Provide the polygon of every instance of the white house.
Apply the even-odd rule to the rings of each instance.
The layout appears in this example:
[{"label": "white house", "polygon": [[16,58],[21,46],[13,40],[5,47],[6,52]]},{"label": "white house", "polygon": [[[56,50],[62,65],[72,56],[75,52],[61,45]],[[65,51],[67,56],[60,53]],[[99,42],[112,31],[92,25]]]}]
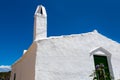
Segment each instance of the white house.
[{"label": "white house", "polygon": [[[47,16],[45,8],[41,5],[37,7],[34,18],[34,40],[32,44],[28,50],[24,52],[22,57],[12,65],[11,80],[93,80],[93,78],[98,78],[94,80],[119,80],[120,78],[120,62],[119,64],[120,58],[120,44],[102,35],[95,30],[93,32],[89,32],[85,33],[72,35],[62,36],[51,37],[47,37]],[[95,74],[93,73],[96,72]]]}]

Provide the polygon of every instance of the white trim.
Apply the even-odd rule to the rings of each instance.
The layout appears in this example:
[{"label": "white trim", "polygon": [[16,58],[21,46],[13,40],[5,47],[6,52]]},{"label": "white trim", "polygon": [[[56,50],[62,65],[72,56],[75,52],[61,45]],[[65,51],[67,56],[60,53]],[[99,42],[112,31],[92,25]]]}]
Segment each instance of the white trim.
[{"label": "white trim", "polygon": [[[106,56],[107,57],[108,65],[110,73],[110,74],[113,79],[110,80],[114,80],[113,68],[112,67],[111,60],[112,54],[108,51],[102,47],[99,47],[95,49],[90,52],[90,57],[91,55],[94,56],[93,55]],[[101,53],[98,52],[103,52]],[[95,57],[91,57],[93,58]],[[93,59],[93,60],[94,60],[95,59]]]},{"label": "white trim", "polygon": [[[90,52],[90,57],[92,55],[96,55],[107,56],[111,57],[111,53],[104,49],[105,48],[100,47],[96,49],[95,49]],[[96,52],[100,52],[99,51],[103,53],[98,53]]]}]

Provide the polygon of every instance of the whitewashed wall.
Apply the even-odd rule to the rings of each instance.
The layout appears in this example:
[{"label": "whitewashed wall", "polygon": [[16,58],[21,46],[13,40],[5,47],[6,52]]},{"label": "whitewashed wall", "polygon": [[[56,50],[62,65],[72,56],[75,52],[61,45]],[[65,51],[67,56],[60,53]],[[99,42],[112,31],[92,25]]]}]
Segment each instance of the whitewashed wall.
[{"label": "whitewashed wall", "polygon": [[[102,47],[103,50],[106,50],[102,53],[107,52],[104,54],[111,54],[111,63],[112,67],[109,68],[111,69],[110,71],[112,76],[116,77],[115,78],[114,80],[120,79],[120,73],[119,69],[120,63],[119,65],[120,57],[120,45],[117,43],[101,35],[95,31],[96,32],[92,32],[79,35],[75,35],[59,37],[50,38],[42,40],[39,40],[37,43],[37,49],[36,62],[35,71],[36,69],[35,76],[35,80],[92,80],[92,78],[88,76],[95,70],[94,66],[93,55],[91,55],[91,52],[101,47]],[[101,56],[101,53],[100,54]]]},{"label": "whitewashed wall", "polygon": [[36,53],[35,55],[36,51],[36,47],[35,43],[33,44],[32,45],[29,49],[21,58],[21,59],[18,60],[12,67],[11,80],[14,80],[14,72],[16,75],[16,80],[35,80],[35,63]]},{"label": "whitewashed wall", "polygon": [[111,74],[114,78],[114,80],[116,80],[120,79],[120,68],[119,70],[120,63],[119,65],[120,57],[120,44],[109,39],[103,36],[96,32],[90,32],[88,33],[75,35],[56,37],[52,37],[47,39],[43,39],[38,41],[35,41],[29,49],[22,57],[22,58],[13,65],[12,68],[11,80],[13,80],[14,77],[13,74],[16,73],[16,80],[92,80],[92,77],[89,77],[95,68],[94,67],[93,55],[95,54],[106,55],[111,55],[111,59],[109,61],[110,70]]}]

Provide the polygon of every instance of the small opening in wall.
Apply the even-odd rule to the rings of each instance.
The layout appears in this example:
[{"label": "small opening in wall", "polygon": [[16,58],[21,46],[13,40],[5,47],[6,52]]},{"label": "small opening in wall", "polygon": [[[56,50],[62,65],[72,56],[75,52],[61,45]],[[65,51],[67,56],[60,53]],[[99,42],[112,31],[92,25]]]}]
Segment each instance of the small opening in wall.
[{"label": "small opening in wall", "polygon": [[40,14],[43,14],[43,11],[41,7]]},{"label": "small opening in wall", "polygon": [[95,71],[97,80],[112,80],[110,78],[110,74],[108,64],[107,57],[105,56],[94,55]]},{"label": "small opening in wall", "polygon": [[14,80],[16,80],[16,73],[14,73]]}]

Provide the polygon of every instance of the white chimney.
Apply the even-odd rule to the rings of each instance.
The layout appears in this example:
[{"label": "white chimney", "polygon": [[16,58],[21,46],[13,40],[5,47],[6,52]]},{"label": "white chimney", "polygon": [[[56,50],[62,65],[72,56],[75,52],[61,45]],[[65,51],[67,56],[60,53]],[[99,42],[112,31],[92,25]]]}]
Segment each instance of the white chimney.
[{"label": "white chimney", "polygon": [[41,39],[45,39],[47,36],[47,16],[45,8],[41,5],[39,5],[36,10],[34,17],[34,41],[41,40]]}]

